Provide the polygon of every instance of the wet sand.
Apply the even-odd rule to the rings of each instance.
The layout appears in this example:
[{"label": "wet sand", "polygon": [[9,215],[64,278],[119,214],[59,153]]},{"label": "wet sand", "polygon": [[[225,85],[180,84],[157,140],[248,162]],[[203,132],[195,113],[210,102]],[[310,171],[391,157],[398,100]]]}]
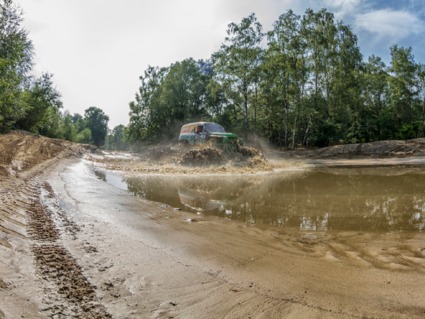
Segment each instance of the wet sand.
[{"label": "wet sand", "polygon": [[419,233],[310,232],[284,228],[266,229],[213,217],[203,218],[156,203],[137,198],[98,179],[91,168],[92,163],[82,160],[63,160],[59,165],[51,166],[41,174],[11,180],[1,188],[2,210],[14,215],[7,226],[16,232],[0,237],[0,318],[290,318],[423,318],[425,314],[424,298],[425,288],[425,234]]}]

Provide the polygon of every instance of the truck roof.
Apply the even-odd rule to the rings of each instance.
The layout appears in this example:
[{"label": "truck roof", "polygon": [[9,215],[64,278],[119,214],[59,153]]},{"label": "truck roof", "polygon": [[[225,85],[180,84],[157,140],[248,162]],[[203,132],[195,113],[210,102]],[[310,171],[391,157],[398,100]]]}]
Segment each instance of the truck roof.
[{"label": "truck roof", "polygon": [[193,123],[188,123],[183,125],[182,127],[187,126],[199,125],[203,125],[207,123],[214,123],[212,122],[191,122]]}]

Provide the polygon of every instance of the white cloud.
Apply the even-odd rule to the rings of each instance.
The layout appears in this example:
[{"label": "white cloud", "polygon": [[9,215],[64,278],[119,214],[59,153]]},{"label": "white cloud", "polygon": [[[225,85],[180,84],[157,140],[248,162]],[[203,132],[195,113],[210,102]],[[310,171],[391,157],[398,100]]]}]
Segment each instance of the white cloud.
[{"label": "white cloud", "polygon": [[303,13],[307,7],[315,3],[316,0],[305,0],[301,1],[297,0],[269,0],[265,1],[251,0],[237,1],[221,0],[217,0],[217,9],[214,15],[216,18],[221,17],[226,19],[225,29],[227,29],[227,24],[231,22],[239,23],[243,18],[248,16],[252,13],[255,13],[258,20],[263,26],[265,30],[271,29],[272,25],[278,18],[282,14],[290,9],[297,13]]},{"label": "white cloud", "polygon": [[406,11],[398,11],[387,9],[383,9],[358,15],[355,19],[355,25],[359,30],[363,30],[375,35],[379,39],[387,39],[389,38],[393,41],[397,41],[405,38],[409,36],[418,34],[424,31],[425,27],[423,22],[415,15]]},{"label": "white cloud", "polygon": [[354,14],[355,12],[361,8],[362,0],[324,0],[324,4],[325,6],[330,8],[332,10],[331,11],[335,12],[335,16],[339,19],[343,19],[345,16]]}]

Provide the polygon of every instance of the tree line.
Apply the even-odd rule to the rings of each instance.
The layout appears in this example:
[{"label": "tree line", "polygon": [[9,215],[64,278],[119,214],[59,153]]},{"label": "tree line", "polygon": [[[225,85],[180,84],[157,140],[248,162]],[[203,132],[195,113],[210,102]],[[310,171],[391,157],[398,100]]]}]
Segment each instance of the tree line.
[{"label": "tree line", "polygon": [[340,21],[336,21],[333,14],[324,9],[316,12],[309,8],[302,16],[290,10],[283,14],[274,22],[272,30],[265,32],[254,13],[245,18],[239,23],[229,23],[227,35],[219,50],[211,55],[210,59],[196,61],[190,58],[174,63],[167,67],[148,67],[140,78],[141,83],[134,100],[130,102],[130,118],[126,134],[128,141],[153,141],[159,138],[175,138],[181,123],[201,120],[216,121],[229,130],[245,135],[251,133],[264,137],[276,145],[293,148],[298,145],[313,146],[323,146],[340,143],[367,142],[386,139],[407,139],[425,136],[425,68],[423,64],[416,63],[411,49],[393,45],[390,49],[391,60],[388,67],[380,57],[373,55],[364,60],[355,35],[349,26]]},{"label": "tree line", "polygon": [[28,33],[22,25],[22,11],[14,5],[12,0],[1,0],[0,5],[0,133],[4,133],[14,129],[24,130],[49,137],[60,138],[82,143],[92,143],[101,147],[105,142],[109,117],[100,109],[94,106],[85,110],[84,116],[77,114],[72,115],[67,112],[61,112],[63,105],[60,92],[54,86],[51,73],[44,73],[38,77],[31,75],[34,52],[32,43],[28,36]]},{"label": "tree line", "polygon": [[366,142],[387,139],[407,139],[425,136],[425,65],[415,62],[412,49],[393,45],[390,49],[390,61],[388,66],[380,57],[373,55],[365,60],[357,44],[357,37],[348,25],[334,19],[333,14],[324,9],[316,12],[309,8],[302,16],[290,10],[281,15],[274,23],[271,31],[265,32],[254,14],[228,25],[227,34],[219,50],[205,60],[184,59],[165,67],[149,66],[140,77],[140,86],[133,101],[129,103],[129,126],[119,125],[108,133],[108,116],[95,105],[86,109],[84,115],[74,114],[64,111],[60,93],[54,86],[51,74],[45,73],[38,77],[31,75],[33,64],[33,46],[22,23],[22,13],[12,0],[0,0],[0,134],[16,128],[43,135],[118,149],[127,149],[131,143],[155,141],[164,138],[176,139],[180,125],[192,121],[216,121],[227,129],[243,136],[253,133],[265,138],[275,145],[294,148],[298,145],[311,146],[323,146],[341,143]]}]

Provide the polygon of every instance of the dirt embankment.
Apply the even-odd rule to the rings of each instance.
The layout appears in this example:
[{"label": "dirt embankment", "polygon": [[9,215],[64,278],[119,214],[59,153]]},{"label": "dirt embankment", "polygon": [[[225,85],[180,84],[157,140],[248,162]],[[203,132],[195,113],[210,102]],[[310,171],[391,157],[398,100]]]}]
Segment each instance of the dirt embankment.
[{"label": "dirt embankment", "polygon": [[340,145],[328,147],[314,151],[311,155],[317,158],[353,158],[364,157],[383,158],[394,157],[423,156],[425,155],[425,138],[419,138],[417,139],[407,140],[403,141],[399,140],[393,140],[381,141],[369,143]]},{"label": "dirt embankment", "polygon": [[21,131],[15,131],[8,134],[0,135],[0,177],[15,176],[21,172],[30,170],[38,165],[49,161],[72,156],[81,156],[88,151],[94,151],[93,147],[89,145],[81,145],[58,139],[52,139],[36,135]]},{"label": "dirt embankment", "polygon": [[51,165],[63,158],[80,157],[85,153],[94,149],[90,146],[74,144],[63,140],[51,139],[23,132],[13,132],[0,136],[0,301],[0,318],[41,318],[45,317],[58,318],[80,317],[89,318],[109,318],[107,312],[96,303],[94,289],[84,276],[81,269],[73,257],[61,243],[57,223],[61,224],[66,233],[72,236],[77,227],[57,206],[48,207],[45,202],[55,197],[48,182],[38,176]]}]

